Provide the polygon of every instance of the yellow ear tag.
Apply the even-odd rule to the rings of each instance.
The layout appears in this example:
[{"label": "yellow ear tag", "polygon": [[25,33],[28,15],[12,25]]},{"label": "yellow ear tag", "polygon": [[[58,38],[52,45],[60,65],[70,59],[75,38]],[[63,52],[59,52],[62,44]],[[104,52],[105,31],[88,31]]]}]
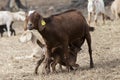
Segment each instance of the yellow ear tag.
[{"label": "yellow ear tag", "polygon": [[41,20],[41,25],[44,26],[46,25],[46,22],[43,20]]}]

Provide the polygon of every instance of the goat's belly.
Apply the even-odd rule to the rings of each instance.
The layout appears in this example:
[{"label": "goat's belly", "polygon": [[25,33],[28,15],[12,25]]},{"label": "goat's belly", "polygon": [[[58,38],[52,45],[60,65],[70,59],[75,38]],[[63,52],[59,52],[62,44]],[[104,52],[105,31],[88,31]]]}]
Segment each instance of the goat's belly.
[{"label": "goat's belly", "polygon": [[0,25],[1,25],[5,24],[4,20],[0,19]]}]

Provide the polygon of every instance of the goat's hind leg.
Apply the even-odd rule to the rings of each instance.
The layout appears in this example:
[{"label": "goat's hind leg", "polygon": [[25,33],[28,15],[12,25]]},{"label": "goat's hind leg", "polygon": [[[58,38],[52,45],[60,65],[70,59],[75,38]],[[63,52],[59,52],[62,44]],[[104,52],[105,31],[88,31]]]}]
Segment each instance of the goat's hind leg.
[{"label": "goat's hind leg", "polygon": [[119,15],[117,11],[115,11],[115,14],[116,20],[119,19]]},{"label": "goat's hind leg", "polygon": [[1,32],[1,37],[3,37],[3,35],[4,31]]},{"label": "goat's hind leg", "polygon": [[94,66],[92,55],[92,51],[91,44],[91,37],[89,31],[88,32],[86,35],[86,38],[88,46],[89,55],[90,57],[90,68],[93,68]]},{"label": "goat's hind leg", "polygon": [[[61,62],[60,61],[60,57],[59,56],[55,56],[57,57],[54,57],[54,59],[51,64],[52,70],[55,74],[56,72],[56,67],[57,63]],[[59,67],[62,71],[62,66],[63,65],[59,64]]]},{"label": "goat's hind leg", "polygon": [[59,66],[60,71],[63,71],[62,66],[60,63]]},{"label": "goat's hind leg", "polygon": [[16,31],[14,29],[10,29],[11,33],[11,35],[15,34],[13,35],[16,36]]},{"label": "goat's hind leg", "polygon": [[14,33],[14,37],[16,35],[16,31],[14,30],[12,26],[14,22],[11,22],[10,28],[11,34],[12,36]]},{"label": "goat's hind leg", "polygon": [[103,24],[105,24],[105,14],[103,12],[102,15]]},{"label": "goat's hind leg", "polygon": [[56,73],[56,69],[57,61],[55,59],[51,64],[53,74],[54,73]]}]

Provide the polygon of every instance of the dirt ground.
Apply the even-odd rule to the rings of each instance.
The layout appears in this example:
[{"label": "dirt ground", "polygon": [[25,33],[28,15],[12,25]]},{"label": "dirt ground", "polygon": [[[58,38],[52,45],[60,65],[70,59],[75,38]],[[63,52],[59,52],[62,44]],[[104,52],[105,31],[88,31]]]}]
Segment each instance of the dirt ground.
[{"label": "dirt ground", "polygon": [[[7,33],[4,34],[4,37],[0,38],[0,80],[120,80],[120,41],[120,20],[110,21],[106,21],[106,24],[104,25],[100,24],[103,22],[101,20],[97,21],[99,22],[98,26],[95,26],[95,31],[93,32],[91,32],[92,42],[93,57],[95,65],[95,68],[91,69],[89,67],[89,57],[86,42],[85,43],[82,47],[82,51],[81,51],[78,53],[77,62],[80,66],[78,70],[69,72],[69,73],[64,69],[62,72],[58,70],[58,73],[51,73],[48,75],[42,75],[41,72],[41,66],[39,69],[39,75],[35,75],[33,74],[35,66],[36,66],[36,61],[30,60],[32,59],[16,60],[15,57],[30,55],[32,52],[31,48],[27,43],[25,44],[20,43],[19,40],[20,35],[23,33],[23,23],[21,22],[15,22],[15,24],[13,26],[16,31],[17,35],[16,36],[8,37],[7,38]],[[85,16],[87,15],[86,12],[83,12],[85,10],[82,10],[82,13],[84,13]],[[92,24],[91,24],[92,26],[94,25]],[[64,0],[67,1],[69,0]],[[38,36],[37,32],[36,33]],[[33,0],[29,0],[31,1]]]}]

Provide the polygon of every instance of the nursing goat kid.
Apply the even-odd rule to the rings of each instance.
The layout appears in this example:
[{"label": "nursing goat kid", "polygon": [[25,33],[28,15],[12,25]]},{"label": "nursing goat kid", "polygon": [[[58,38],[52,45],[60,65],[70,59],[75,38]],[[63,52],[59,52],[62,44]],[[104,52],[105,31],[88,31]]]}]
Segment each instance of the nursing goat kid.
[{"label": "nursing goat kid", "polygon": [[[68,68],[64,60],[64,54],[63,56],[62,46],[59,46],[52,49],[52,54],[50,60],[51,67],[53,72],[56,72],[56,65],[59,64],[59,68],[60,68],[62,72],[62,66],[64,66],[68,69],[66,70],[70,70],[68,71],[76,69],[80,66],[77,64],[76,65],[77,57],[77,53],[81,50],[77,48],[79,47],[74,47],[73,49],[69,48],[68,47],[69,51],[68,50],[69,54],[69,59],[68,57],[69,62],[67,63],[69,63],[69,67]],[[35,74],[38,74],[38,69],[41,64],[45,58],[45,56],[44,56],[40,59],[39,60],[37,63],[37,65],[35,69]],[[81,46],[80,44],[79,46]]]},{"label": "nursing goat kid", "polygon": [[[57,64],[58,62],[60,66],[61,71],[62,69],[62,65],[65,66],[66,66],[66,64],[64,60],[62,59],[64,59],[63,56],[62,52],[63,54],[62,47],[60,46],[58,47],[54,49],[53,48],[52,55],[53,59],[54,59],[52,63],[51,64],[51,65],[53,72],[56,72],[56,68],[55,68]],[[72,51],[69,47],[69,52],[68,50],[69,54],[69,59],[68,57],[69,63],[69,67],[65,67],[68,68],[69,71],[75,69],[73,68],[77,69],[79,66],[80,65],[76,64],[77,58],[77,54],[79,50],[75,52],[76,51]]]},{"label": "nursing goat kid", "polygon": [[25,12],[22,11],[16,12],[2,11],[0,11],[0,25],[6,25],[7,27],[8,36],[10,37],[11,35],[10,30],[10,26],[13,21],[24,21],[25,19]]}]

